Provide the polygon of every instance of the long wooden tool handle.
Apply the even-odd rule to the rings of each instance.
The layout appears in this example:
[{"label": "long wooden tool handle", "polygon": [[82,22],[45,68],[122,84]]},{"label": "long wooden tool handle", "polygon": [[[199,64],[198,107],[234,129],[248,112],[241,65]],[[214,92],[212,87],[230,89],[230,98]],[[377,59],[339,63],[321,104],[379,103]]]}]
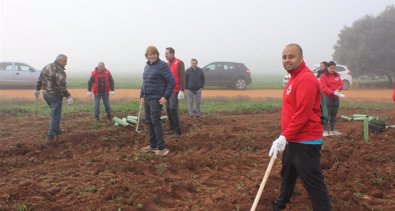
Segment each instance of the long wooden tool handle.
[{"label": "long wooden tool handle", "polygon": [[138,130],[140,119],[141,111],[142,107],[142,103],[140,100],[140,104],[138,116],[136,127],[136,132],[138,132]]},{"label": "long wooden tool handle", "polygon": [[273,155],[271,158],[268,166],[262,181],[260,185],[260,187],[256,196],[254,202],[250,211],[255,211],[256,208],[258,204],[260,198],[264,189],[266,183],[271,171],[273,165],[276,158],[276,155]]}]

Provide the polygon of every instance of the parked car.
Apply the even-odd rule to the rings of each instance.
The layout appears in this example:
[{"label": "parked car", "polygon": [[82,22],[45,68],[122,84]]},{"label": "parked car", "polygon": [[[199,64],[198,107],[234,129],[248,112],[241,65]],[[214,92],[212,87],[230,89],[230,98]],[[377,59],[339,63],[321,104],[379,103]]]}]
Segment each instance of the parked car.
[{"label": "parked car", "polygon": [[[343,90],[345,90],[349,89],[352,83],[352,74],[350,70],[344,65],[336,65],[336,69],[335,70],[340,76],[343,81]],[[317,75],[317,71],[319,70],[319,64],[315,65],[313,65],[309,67],[314,74]],[[283,77],[282,84],[283,82],[283,86],[285,86],[291,77],[290,74],[287,74]]]},{"label": "parked car", "polygon": [[214,62],[207,65],[202,68],[204,72],[205,76],[205,86],[225,86],[223,87],[233,88],[241,90],[246,88],[252,81],[251,76],[251,72],[243,63],[229,62]]},{"label": "parked car", "polygon": [[36,84],[37,80],[39,77],[40,71],[38,71],[34,68],[24,63],[16,62],[0,62],[0,86],[5,87],[28,87],[32,88]]}]

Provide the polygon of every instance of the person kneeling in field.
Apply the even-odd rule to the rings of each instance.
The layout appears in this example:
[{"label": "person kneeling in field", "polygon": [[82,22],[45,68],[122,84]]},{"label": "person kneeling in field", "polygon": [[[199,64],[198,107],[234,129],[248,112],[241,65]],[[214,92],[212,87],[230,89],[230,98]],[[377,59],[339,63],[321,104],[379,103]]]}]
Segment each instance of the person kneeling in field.
[{"label": "person kneeling in field", "polygon": [[109,100],[109,96],[113,96],[115,94],[114,87],[114,81],[111,74],[109,70],[107,70],[103,62],[99,62],[96,68],[92,71],[91,76],[88,82],[88,88],[87,86],[88,91],[87,93],[88,97],[91,97],[93,92],[95,102],[94,109],[94,114],[97,122],[99,121],[100,111],[100,102],[102,98],[103,102],[107,116],[107,121],[111,121],[111,109]]}]

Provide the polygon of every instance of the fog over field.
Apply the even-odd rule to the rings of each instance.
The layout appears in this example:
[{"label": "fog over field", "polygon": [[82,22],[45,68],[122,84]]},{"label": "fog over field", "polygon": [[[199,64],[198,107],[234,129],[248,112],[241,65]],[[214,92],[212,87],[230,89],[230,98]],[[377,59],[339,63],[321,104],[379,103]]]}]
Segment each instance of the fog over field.
[{"label": "fog over field", "polygon": [[187,68],[191,58],[198,58],[200,66],[215,61],[233,61],[245,63],[253,73],[268,74],[281,74],[285,72],[281,65],[280,55],[284,46],[293,42],[298,43],[303,47],[306,64],[313,64],[332,59],[333,47],[338,38],[338,33],[346,26],[350,26],[356,20],[366,15],[377,15],[389,5],[395,4],[393,0],[300,0],[267,1],[257,0],[201,0],[197,1],[183,0],[154,0],[148,1],[126,0],[98,0],[94,1],[82,0],[59,1],[55,0],[0,0],[0,61],[18,61],[27,63],[39,69],[48,63],[53,61],[57,54],[62,53],[69,56],[68,72],[72,75],[87,76],[99,61],[103,61],[115,76],[125,73],[140,74],[145,64],[144,52],[148,45],[156,45],[160,51],[163,61],[165,48],[170,46],[176,49],[176,56],[185,61]]}]

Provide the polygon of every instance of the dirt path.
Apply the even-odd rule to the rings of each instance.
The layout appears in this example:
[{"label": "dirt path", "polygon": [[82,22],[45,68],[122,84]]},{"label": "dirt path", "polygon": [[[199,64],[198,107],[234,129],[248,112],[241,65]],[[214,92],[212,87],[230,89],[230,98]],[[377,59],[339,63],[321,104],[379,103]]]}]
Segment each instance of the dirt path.
[{"label": "dirt path", "polygon": [[[226,97],[248,97],[253,99],[276,98],[282,98],[282,90],[203,90],[203,98]],[[389,104],[392,100],[392,90],[376,89],[355,89],[353,90],[347,90],[343,92],[346,96],[345,100],[369,101],[388,102]],[[16,99],[21,100],[34,100],[33,94],[33,90],[0,90],[0,99],[12,100]],[[116,95],[111,98],[113,99],[137,99],[139,95],[140,89],[116,89]],[[87,98],[85,89],[70,89],[71,94],[76,98],[84,99]]]}]

